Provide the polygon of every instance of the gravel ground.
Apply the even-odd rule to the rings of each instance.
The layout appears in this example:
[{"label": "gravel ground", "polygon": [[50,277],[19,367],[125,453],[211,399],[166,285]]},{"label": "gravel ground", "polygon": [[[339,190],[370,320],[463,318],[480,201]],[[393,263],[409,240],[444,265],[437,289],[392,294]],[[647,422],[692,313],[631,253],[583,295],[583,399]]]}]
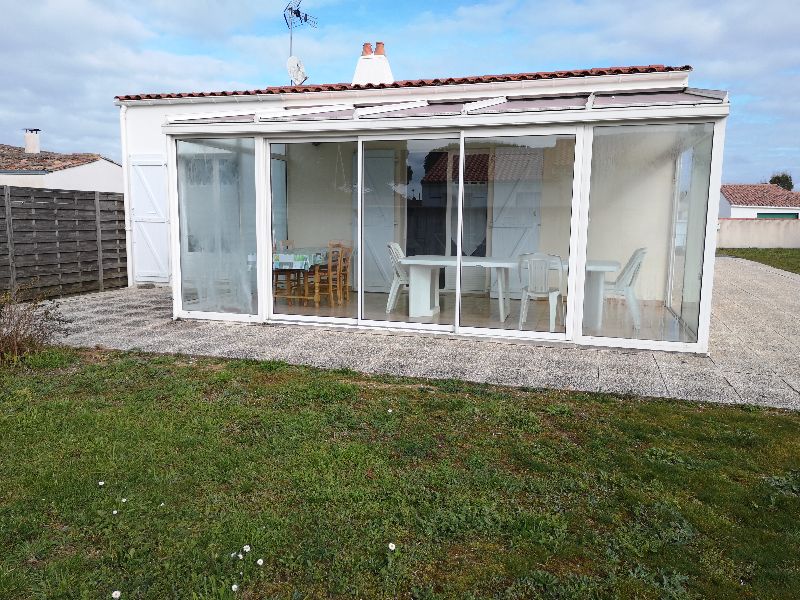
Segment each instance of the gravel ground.
[{"label": "gravel ground", "polygon": [[63,299],[64,313],[74,321],[64,343],[80,347],[100,346],[115,349],[277,360],[326,368],[350,368],[361,372],[432,378],[453,378],[506,385],[620,393],[728,403],[744,403],[800,410],[800,276],[753,262],[732,258],[717,258],[709,357],[673,353],[545,346],[439,336],[287,325],[249,325],[203,321],[173,321],[170,291],[166,287],[121,289]]}]

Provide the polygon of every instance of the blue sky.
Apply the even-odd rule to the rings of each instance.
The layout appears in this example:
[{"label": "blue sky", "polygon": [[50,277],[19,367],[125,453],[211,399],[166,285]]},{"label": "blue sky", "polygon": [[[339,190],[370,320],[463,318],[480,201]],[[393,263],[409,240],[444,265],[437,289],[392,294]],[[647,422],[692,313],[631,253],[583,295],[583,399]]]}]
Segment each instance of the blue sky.
[{"label": "blue sky", "polygon": [[[464,1],[373,1],[304,0],[303,8],[320,20],[318,29],[305,28],[295,35],[295,53],[304,60],[311,83],[350,81],[362,41],[384,41],[396,79],[657,63],[694,66],[691,85],[730,90],[732,100],[723,179],[729,182],[762,181],[778,170],[789,170],[800,185],[800,12],[787,0],[721,0],[644,3],[639,0],[597,0],[542,2],[532,0]],[[0,47],[4,60],[0,66],[0,142],[21,144],[23,127],[41,127],[43,148],[61,151],[96,151],[116,159],[120,157],[117,112],[112,96],[125,93],[253,88],[286,83],[287,31],[281,15],[285,0],[141,0],[137,2],[74,0],[0,0],[3,22]]]}]

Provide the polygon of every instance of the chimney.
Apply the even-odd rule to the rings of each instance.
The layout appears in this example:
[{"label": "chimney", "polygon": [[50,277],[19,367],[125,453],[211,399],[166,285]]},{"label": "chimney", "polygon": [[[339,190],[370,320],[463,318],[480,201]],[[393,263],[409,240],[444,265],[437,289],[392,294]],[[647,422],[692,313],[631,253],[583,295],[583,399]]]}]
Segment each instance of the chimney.
[{"label": "chimney", "polygon": [[40,129],[32,128],[25,128],[25,154],[40,154],[40,142],[39,135]]},{"label": "chimney", "polygon": [[383,42],[376,42],[374,54],[371,43],[367,42],[363,44],[362,53],[358,60],[352,82],[354,85],[379,84],[389,84],[394,82],[394,80],[388,60],[385,54],[385,46]]}]

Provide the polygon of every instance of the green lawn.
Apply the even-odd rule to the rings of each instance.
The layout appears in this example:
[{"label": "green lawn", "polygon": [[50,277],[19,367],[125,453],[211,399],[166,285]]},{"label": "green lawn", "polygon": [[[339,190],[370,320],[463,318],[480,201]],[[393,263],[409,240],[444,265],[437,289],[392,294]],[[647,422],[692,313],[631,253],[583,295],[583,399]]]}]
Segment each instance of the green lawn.
[{"label": "green lawn", "polygon": [[119,589],[123,598],[220,597],[265,598],[697,598],[701,597],[800,598],[800,415],[780,411],[590,394],[511,389],[443,381],[381,378],[287,366],[276,362],[234,361],[92,351],[51,350],[22,366],[0,369],[0,598],[106,598]]},{"label": "green lawn", "polygon": [[737,249],[717,248],[717,256],[730,256],[742,258],[761,263],[791,272],[800,274],[800,249],[786,248],[771,248],[767,249],[757,248],[739,248]]}]

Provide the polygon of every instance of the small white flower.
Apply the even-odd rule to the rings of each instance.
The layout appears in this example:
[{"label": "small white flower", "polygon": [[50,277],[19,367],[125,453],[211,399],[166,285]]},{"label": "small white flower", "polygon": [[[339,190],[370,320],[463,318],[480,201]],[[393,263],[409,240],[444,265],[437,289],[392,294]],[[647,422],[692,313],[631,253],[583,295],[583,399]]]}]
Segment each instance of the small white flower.
[{"label": "small white flower", "polygon": [[243,576],[243,572],[241,571],[239,572],[240,576]]},{"label": "small white flower", "polygon": [[389,543],[388,546],[390,551],[395,551],[396,549],[396,545],[393,543]]},{"label": "small white flower", "polygon": [[237,555],[239,560],[242,560],[243,559],[243,555],[240,553]]},{"label": "small white flower", "polygon": [[117,599],[121,598],[121,591],[117,590],[114,590],[111,595],[113,599]]},{"label": "small white flower", "polygon": [[263,566],[264,562],[265,561],[261,558],[259,558],[256,562],[258,566]]},{"label": "small white flower", "polygon": [[104,487],[105,482],[103,481],[98,481],[98,485],[102,487],[103,485]]},{"label": "small white flower", "polygon": [[245,545],[244,544],[243,549],[245,553],[249,553],[251,551],[251,547],[249,545]]},{"label": "small white flower", "polygon": [[239,588],[240,587],[236,584],[234,584],[231,586],[231,590],[234,592],[237,592]]},{"label": "small white flower", "polygon": [[387,412],[391,414],[393,411],[390,407]]},{"label": "small white flower", "polygon": [[122,498],[122,503],[126,503],[127,502],[127,498]]},{"label": "small white flower", "polygon": [[165,503],[163,502],[161,503],[160,503],[159,507],[164,507],[165,505]]},{"label": "small white flower", "polygon": [[117,511],[116,509],[112,511],[113,516],[114,515],[117,515],[118,513],[118,509]]},{"label": "small white flower", "polygon": [[235,558],[237,553],[236,552],[232,552],[230,555],[231,558]]}]

